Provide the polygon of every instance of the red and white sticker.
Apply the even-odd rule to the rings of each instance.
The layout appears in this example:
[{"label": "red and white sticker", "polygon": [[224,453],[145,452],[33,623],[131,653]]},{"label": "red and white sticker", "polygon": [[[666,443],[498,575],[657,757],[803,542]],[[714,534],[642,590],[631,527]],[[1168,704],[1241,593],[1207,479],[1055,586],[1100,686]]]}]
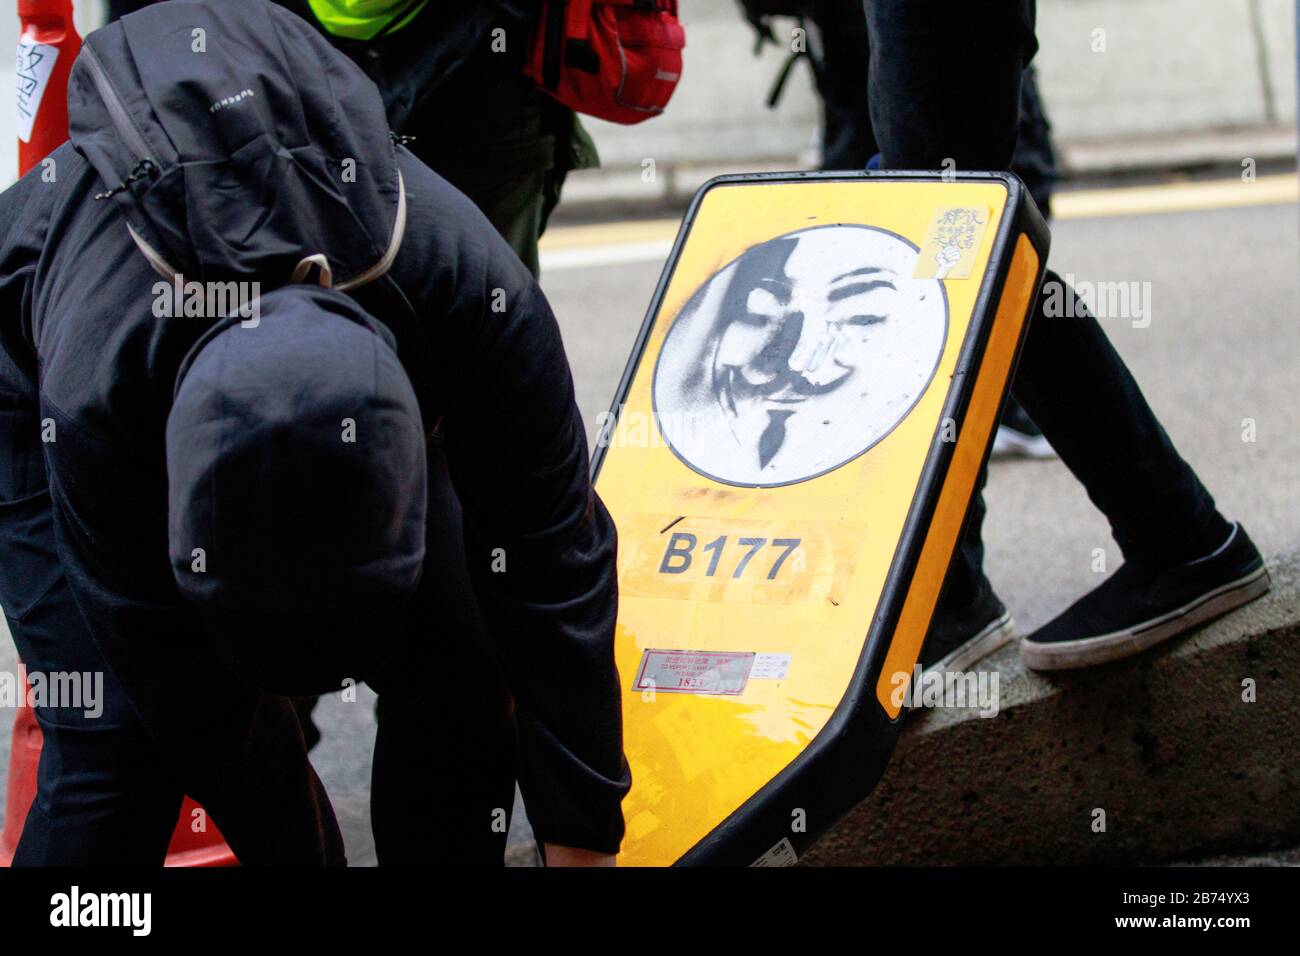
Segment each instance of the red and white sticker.
[{"label": "red and white sticker", "polygon": [[651,649],[644,651],[633,689],[639,692],[687,693],[714,696],[740,696],[747,685],[756,654],[749,652],[719,652]]},{"label": "red and white sticker", "polygon": [[37,43],[24,36],[19,41],[16,60],[16,81],[17,95],[16,106],[17,132],[22,143],[30,142],[35,118],[59,52],[58,47]]}]

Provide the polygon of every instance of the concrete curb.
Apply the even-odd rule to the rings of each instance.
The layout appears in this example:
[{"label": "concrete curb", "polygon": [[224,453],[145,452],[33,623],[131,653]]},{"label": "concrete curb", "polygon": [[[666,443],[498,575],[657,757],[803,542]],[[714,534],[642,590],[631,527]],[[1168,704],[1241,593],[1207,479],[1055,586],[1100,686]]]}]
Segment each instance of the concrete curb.
[{"label": "concrete curb", "polygon": [[[1297,132],[1295,126],[1259,126],[1253,127],[1103,140],[1066,140],[1057,144],[1065,179],[1091,180],[1208,169],[1222,170],[1225,175],[1240,175],[1247,159],[1259,168],[1294,163],[1297,155]],[[635,215],[684,207],[698,187],[714,176],[730,173],[785,171],[810,168],[815,156],[791,156],[737,161],[729,163],[694,163],[658,164],[652,175],[639,167],[615,166],[571,173],[566,181],[562,204],[556,218],[599,218],[617,214]]]},{"label": "concrete curb", "polygon": [[[1300,551],[1271,562],[1273,590],[1258,601],[1192,635],[1134,659],[1085,672],[1051,678],[1023,670],[1013,644],[984,662],[1000,674],[1001,708],[995,719],[981,719],[974,710],[933,710],[919,714],[906,729],[889,768],[875,792],[816,845],[803,861],[811,865],[968,864],[1123,864],[1160,862],[1288,847],[1300,842],[1300,767],[1295,760],[1295,742],[1300,736]],[[1254,680],[1256,701],[1243,701],[1243,681]],[[1105,832],[1093,832],[1098,809],[1105,813]]]},{"label": "concrete curb", "polygon": [[1297,160],[1297,129],[1293,126],[1259,126],[1246,128],[1211,130],[1107,140],[1067,140],[1058,144],[1064,174],[1068,177],[1101,177],[1148,171],[1173,171],[1210,167],[1234,168],[1241,173],[1244,161],[1251,160],[1257,165]]}]

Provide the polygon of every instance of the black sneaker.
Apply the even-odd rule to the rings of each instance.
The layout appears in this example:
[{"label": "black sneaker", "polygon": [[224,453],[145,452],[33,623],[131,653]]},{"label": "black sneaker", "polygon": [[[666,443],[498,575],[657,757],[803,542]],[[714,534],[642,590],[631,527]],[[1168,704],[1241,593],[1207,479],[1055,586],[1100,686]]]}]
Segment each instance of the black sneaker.
[{"label": "black sneaker", "polygon": [[1216,618],[1267,593],[1271,583],[1261,555],[1240,525],[1234,523],[1226,541],[1209,555],[1168,569],[1155,569],[1130,562],[1052,621],[1021,641],[1020,652],[1025,665],[1036,670],[1059,670],[1080,668],[1126,658]]},{"label": "black sneaker", "polygon": [[1014,636],[1014,626],[1011,616],[997,597],[987,589],[981,600],[958,612],[934,618],[919,661],[923,671],[966,671],[974,664],[1004,645]]}]

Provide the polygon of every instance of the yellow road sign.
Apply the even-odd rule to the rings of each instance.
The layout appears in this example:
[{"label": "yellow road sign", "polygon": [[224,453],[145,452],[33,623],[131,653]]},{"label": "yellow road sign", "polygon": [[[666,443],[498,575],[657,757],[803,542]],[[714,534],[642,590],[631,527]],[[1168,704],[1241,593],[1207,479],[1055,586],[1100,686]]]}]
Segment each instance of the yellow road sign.
[{"label": "yellow road sign", "polygon": [[596,450],[596,486],[619,526],[620,607],[616,651],[624,692],[624,734],[634,785],[623,806],[627,829],[620,864],[789,864],[827,826],[870,791],[889,758],[899,729],[903,679],[910,679],[991,437],[1044,268],[1048,232],[1017,179],[1008,175],[862,173],[723,176],[700,189],[684,221]]}]

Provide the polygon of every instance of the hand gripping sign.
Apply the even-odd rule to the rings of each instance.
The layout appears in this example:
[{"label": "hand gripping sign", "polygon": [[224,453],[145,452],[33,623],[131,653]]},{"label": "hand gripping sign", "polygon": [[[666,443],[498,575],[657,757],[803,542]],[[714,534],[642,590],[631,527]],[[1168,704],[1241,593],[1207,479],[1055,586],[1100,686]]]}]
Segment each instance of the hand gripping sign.
[{"label": "hand gripping sign", "polygon": [[623,684],[625,745],[634,785],[623,806],[627,829],[621,864],[792,864],[819,834],[872,790],[892,752],[901,724],[901,684],[912,675],[1012,374],[1046,261],[1048,231],[1018,179],[1006,174],[816,173],[722,177],[705,184],[690,206],[596,450],[596,486],[619,526],[620,603],[615,653]]}]

